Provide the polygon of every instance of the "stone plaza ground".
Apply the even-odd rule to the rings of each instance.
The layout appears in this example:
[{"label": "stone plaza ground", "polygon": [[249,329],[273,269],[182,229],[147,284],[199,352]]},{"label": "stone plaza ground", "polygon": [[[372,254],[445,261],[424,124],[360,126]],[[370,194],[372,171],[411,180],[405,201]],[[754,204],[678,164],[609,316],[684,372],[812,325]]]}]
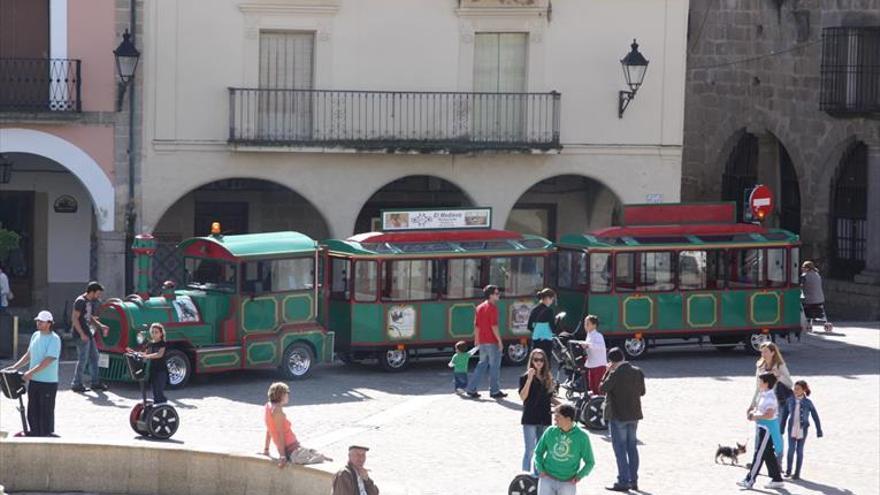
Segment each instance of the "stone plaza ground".
[{"label": "stone plaza ground", "polygon": [[[368,465],[383,494],[504,494],[511,479],[518,473],[522,452],[519,400],[514,386],[521,369],[503,368],[502,384],[510,396],[505,400],[468,400],[451,393],[451,375],[443,360],[425,360],[402,373],[388,374],[367,366],[334,365],[317,368],[309,379],[292,383],[292,400],[286,411],[301,441],[334,457],[334,466],[343,465],[349,443],[369,445]],[[739,460],[742,465],[750,460],[753,428],[743,417],[754,388],[754,358],[740,351],[723,354],[707,346],[654,349],[639,364],[647,376],[647,394],[642,401],[645,419],[639,426],[641,465],[639,485],[644,495],[741,493],[735,482],[745,476],[744,468],[714,464],[714,453],[719,443],[726,445],[747,441],[749,452]],[[800,342],[780,342],[794,379],[809,381],[826,436],[817,440],[814,427],[810,430],[801,482],[787,482],[782,490],[759,490],[768,493],[845,495],[880,493],[880,327],[874,323],[837,326],[833,334],[806,334]],[[276,376],[265,372],[245,372],[198,378],[185,389],[167,393],[181,415],[181,428],[171,441],[202,450],[255,453],[262,449],[264,430],[262,419],[266,389]],[[128,427],[128,410],[140,397],[135,384],[114,384],[108,393],[75,394],[67,387],[74,363],[62,363],[63,382],[56,408],[56,431],[66,439],[144,444]],[[590,433],[597,462],[593,473],[579,485],[578,494],[607,493],[603,488],[614,481],[616,469],[610,442],[604,433]],[[12,401],[0,399],[0,430],[19,431],[20,423]],[[761,488],[767,479],[762,476],[755,488]]]}]

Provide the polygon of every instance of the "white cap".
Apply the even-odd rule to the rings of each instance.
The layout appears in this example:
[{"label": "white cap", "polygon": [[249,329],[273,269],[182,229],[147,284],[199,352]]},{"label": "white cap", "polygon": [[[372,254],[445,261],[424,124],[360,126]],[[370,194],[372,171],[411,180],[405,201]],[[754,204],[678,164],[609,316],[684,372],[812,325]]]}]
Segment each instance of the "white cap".
[{"label": "white cap", "polygon": [[54,322],[53,316],[50,311],[45,310],[41,310],[43,311],[40,311],[35,319],[37,321],[50,322]]}]

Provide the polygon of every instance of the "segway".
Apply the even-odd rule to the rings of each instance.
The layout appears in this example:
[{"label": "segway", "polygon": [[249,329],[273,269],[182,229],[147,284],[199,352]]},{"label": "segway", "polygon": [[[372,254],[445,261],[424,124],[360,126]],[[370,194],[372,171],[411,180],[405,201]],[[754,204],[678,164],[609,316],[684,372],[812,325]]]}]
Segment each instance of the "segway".
[{"label": "segway", "polygon": [[152,401],[147,399],[145,386],[147,362],[137,353],[129,352],[124,355],[131,378],[138,382],[142,396],[142,403],[136,404],[132,409],[130,415],[130,425],[135,432],[142,436],[163,440],[169,439],[177,430],[179,426],[179,417],[175,409],[171,405],[165,404],[154,405]]},{"label": "segway", "polygon": [[18,411],[19,409],[22,425],[22,433],[25,437],[29,433],[24,403],[22,398],[26,392],[26,388],[24,384],[23,373],[19,371],[4,371],[0,373],[0,390],[4,396],[13,400],[18,399],[19,403]]}]

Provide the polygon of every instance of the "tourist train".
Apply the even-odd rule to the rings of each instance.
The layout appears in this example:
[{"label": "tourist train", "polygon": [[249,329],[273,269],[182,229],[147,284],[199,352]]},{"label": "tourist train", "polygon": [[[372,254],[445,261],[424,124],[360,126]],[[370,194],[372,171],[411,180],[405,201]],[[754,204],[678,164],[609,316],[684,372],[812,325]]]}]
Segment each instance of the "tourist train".
[{"label": "tourist train", "polygon": [[402,371],[414,358],[449,354],[458,340],[473,341],[473,312],[482,299],[482,287],[490,283],[502,288],[499,328],[504,345],[504,360],[511,364],[524,364],[528,351],[527,319],[539,288],[552,287],[558,291],[557,311],[565,312],[564,328],[572,332],[586,314],[597,314],[608,345],[620,345],[631,359],[641,357],[651,347],[670,344],[709,343],[725,351],[741,344],[752,353],[767,339],[800,333],[799,240],[795,233],[737,221],[734,203],[625,205],[620,225],[578,235],[565,235],[555,244],[542,237],[491,228],[491,210],[483,208],[432,210],[382,211],[382,231],[319,242],[295,231],[225,236],[216,222],[210,236],[187,239],[177,246],[186,270],[182,288],[168,283],[159,295],[149,295],[150,259],[156,244],[150,235],[138,236],[133,246],[137,272],[137,294],[104,302],[99,317],[111,330],[106,339],[98,333],[102,379],[129,380],[122,356],[126,347],[135,347],[149,323],[161,322],[167,327],[169,383],[180,388],[195,374],[244,369],[278,369],[288,380],[307,376],[315,365],[338,358],[345,362],[376,361],[387,371]]}]

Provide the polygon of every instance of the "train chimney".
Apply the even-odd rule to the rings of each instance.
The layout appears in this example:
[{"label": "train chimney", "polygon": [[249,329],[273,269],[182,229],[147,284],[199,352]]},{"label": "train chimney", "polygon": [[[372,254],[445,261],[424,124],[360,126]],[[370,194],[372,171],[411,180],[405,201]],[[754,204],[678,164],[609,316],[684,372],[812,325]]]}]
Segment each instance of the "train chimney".
[{"label": "train chimney", "polygon": [[150,297],[149,291],[151,275],[151,258],[156,250],[156,240],[151,234],[142,234],[136,236],[132,246],[132,251],[135,256],[135,267],[136,293],[144,299]]}]

